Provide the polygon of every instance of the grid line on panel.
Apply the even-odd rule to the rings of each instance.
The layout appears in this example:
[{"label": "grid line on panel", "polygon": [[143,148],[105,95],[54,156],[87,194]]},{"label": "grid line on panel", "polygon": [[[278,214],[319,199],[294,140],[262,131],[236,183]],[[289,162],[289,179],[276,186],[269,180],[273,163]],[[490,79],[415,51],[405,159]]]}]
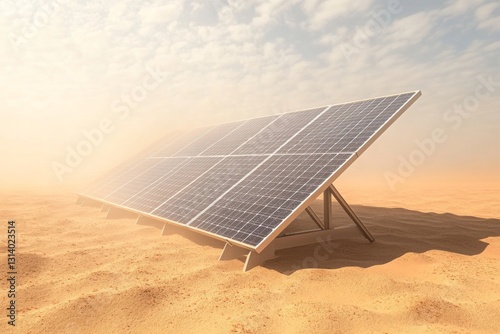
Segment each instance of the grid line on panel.
[{"label": "grid line on panel", "polygon": [[248,120],[239,128],[221,140],[213,144],[201,153],[199,154],[204,156],[219,155],[233,155],[232,153],[247,142],[253,138],[276,121],[281,116],[275,115],[262,117]]},{"label": "grid line on panel", "polygon": [[[327,112],[322,115],[317,121],[304,130],[302,135],[281,149],[278,153],[317,153],[350,152],[357,151],[366,140],[379,130],[377,128],[368,126],[376,120],[380,122],[380,115],[390,116],[384,113],[385,110],[394,110],[389,107],[396,101],[400,101],[398,99],[400,95],[394,95],[381,98],[374,99],[334,106]],[[401,102],[400,107],[405,104]]]},{"label": "grid line on panel", "polygon": [[[304,130],[301,136],[297,137],[278,151],[278,153],[301,153],[305,154],[314,152],[314,151],[320,142],[314,142],[309,140],[309,133],[313,131],[309,130],[314,127],[317,122],[313,122],[315,123],[310,124],[308,128]],[[327,114],[338,114],[339,118],[343,116],[348,113],[356,113],[359,108],[355,103],[347,103],[349,104],[333,106],[328,110]],[[325,131],[321,131],[322,129],[315,129],[315,132],[320,141],[324,141],[326,139],[326,135]],[[323,129],[328,129],[335,125],[327,124],[323,124]],[[300,150],[297,150],[297,143],[301,144],[305,147]],[[323,116],[317,119],[325,118]],[[305,142],[308,145],[304,145]]]},{"label": "grid line on panel", "polygon": [[316,122],[310,125],[296,141],[291,142],[280,150],[279,153],[313,153],[317,152],[328,142],[329,152],[340,152],[339,148],[335,146],[339,138],[342,138],[347,130],[343,123],[352,122],[361,116],[361,111],[367,106],[371,105],[374,101],[369,100],[358,103],[355,102],[331,107],[328,112],[323,114]]},{"label": "grid line on panel", "polygon": [[[408,100],[408,98],[415,94],[409,94],[407,95],[400,95],[392,97],[388,97],[385,99],[389,99],[388,104],[377,114],[369,118],[363,123],[364,127],[358,131],[355,137],[345,144],[342,150],[353,150],[358,151],[362,147],[365,142],[375,135],[382,126],[384,124],[400,110]],[[384,103],[386,102],[384,99]]]},{"label": "grid line on panel", "polygon": [[151,189],[156,187],[166,179],[171,176],[186,165],[192,160],[185,157],[171,157],[169,158],[161,158],[164,159],[169,159],[178,160],[179,164],[175,167],[171,169],[169,173],[166,173],[152,183],[147,185],[133,196],[126,200],[122,205],[126,206],[130,203],[139,203],[136,201],[145,200],[144,194],[148,192]]},{"label": "grid line on panel", "polygon": [[277,119],[251,139],[236,149],[232,154],[233,155],[264,154],[274,154],[278,148],[292,136],[304,128],[304,124],[307,124],[321,112],[327,108],[323,107],[296,112],[281,114]]},{"label": "grid line on panel", "polygon": [[[336,144],[342,142],[343,138],[348,138],[349,134],[356,133],[357,126],[363,122],[369,115],[365,111],[368,109],[375,109],[384,104],[384,101],[390,97],[383,97],[385,98],[376,99],[372,100],[360,105],[357,109],[359,112],[358,114],[363,116],[360,118],[355,120],[356,122],[355,124],[349,123],[350,127],[345,127],[346,130],[342,137],[338,140]],[[345,146],[339,146],[337,151],[343,152]]]},{"label": "grid line on panel", "polygon": [[200,211],[212,203],[217,197],[245,175],[257,164],[266,158],[263,156],[255,157],[241,156],[239,157],[227,157],[186,187],[170,198],[163,204],[150,213],[153,215],[184,224],[186,223]]},{"label": "grid line on panel", "polygon": [[[205,152],[209,150],[228,137],[232,134],[236,132],[247,123],[249,122],[247,121],[243,121],[238,126],[227,133],[224,136],[210,144],[196,155],[197,156],[206,156],[210,154],[204,154]],[[227,155],[225,154],[219,154],[222,155]]]},{"label": "grid line on panel", "polygon": [[94,193],[101,188],[124,173],[131,168],[137,165],[143,161],[142,159],[132,159],[126,164],[121,164],[107,172],[89,185],[85,189],[81,191],[81,194],[92,197],[92,193]]},{"label": "grid line on panel", "polygon": [[152,186],[141,192],[127,201],[124,205],[132,209],[145,212],[146,213],[150,213],[158,207],[162,205],[167,200],[200,176],[219,162],[222,158],[201,157],[196,158],[185,158],[186,160],[182,165],[168,175],[159,180]]},{"label": "grid line on panel", "polygon": [[202,152],[212,145],[225,137],[237,129],[247,121],[237,121],[235,122],[226,123],[213,126],[210,130],[202,135],[185,147],[178,151],[173,154],[175,156],[198,156]]},{"label": "grid line on panel", "polygon": [[[115,190],[106,195],[103,199],[107,201],[113,202],[113,199],[115,199],[112,195],[117,193],[121,189],[134,182],[134,180],[140,179],[144,174],[146,174],[157,166],[162,164],[163,161],[151,160],[149,161],[154,161],[154,163],[149,165],[144,169],[140,171],[132,176],[127,180],[117,187],[116,186]],[[144,159],[145,162],[148,159]],[[109,198],[111,195],[111,199]]]},{"label": "grid line on panel", "polygon": [[152,151],[151,157],[167,157],[172,156],[179,151],[183,149],[195,141],[201,136],[207,133],[214,126],[209,126],[205,127],[197,128],[187,131],[186,133],[182,133],[176,138],[171,142],[166,142],[162,145],[159,145],[159,148],[153,152]]},{"label": "grid line on panel", "polygon": [[116,203],[122,205],[138,194],[144,191],[175,171],[183,165],[187,158],[177,158],[172,157],[168,158],[164,158],[158,163],[134,178],[127,182],[120,188],[105,198],[106,201]]},{"label": "grid line on panel", "polygon": [[124,169],[124,171],[118,175],[110,177],[110,181],[95,189],[89,196],[96,198],[103,199],[108,195],[114,191],[135,174],[140,173],[145,170],[160,162],[158,161],[147,159],[140,159],[138,162]]},{"label": "grid line on panel", "polygon": [[[205,168],[205,169],[202,173],[198,175],[192,180],[181,188],[177,190],[174,194],[167,198],[157,206],[150,212],[152,212],[156,211],[159,208],[164,205],[173,197],[188,187],[193,183],[194,183],[205,174],[211,171],[212,169],[217,167],[226,157],[219,157],[217,161],[212,165],[208,168]],[[208,158],[206,157],[199,157],[202,158]],[[195,157],[191,159],[196,159],[196,157]]]},{"label": "grid line on panel", "polygon": [[[187,225],[188,225],[201,215],[208,209],[215,204],[228,192],[235,187],[240,183],[245,180],[245,178],[258,168],[269,159],[272,155],[271,155],[266,158],[259,164],[247,174],[224,193],[217,198],[212,204],[199,213],[188,222]],[[297,132],[293,135],[279,147],[275,150],[275,152],[279,151],[279,149],[285,145],[296,136],[305,128],[307,128],[307,126],[313,122],[329,109],[325,108],[324,110],[320,112],[310,121]]]},{"label": "grid line on panel", "polygon": [[297,156],[272,156],[241,183],[226,194],[222,200],[211,207],[190,224],[190,226],[223,236],[229,239],[256,246],[284,220],[305,200],[330,178],[352,155],[344,154],[317,154],[306,158]]}]

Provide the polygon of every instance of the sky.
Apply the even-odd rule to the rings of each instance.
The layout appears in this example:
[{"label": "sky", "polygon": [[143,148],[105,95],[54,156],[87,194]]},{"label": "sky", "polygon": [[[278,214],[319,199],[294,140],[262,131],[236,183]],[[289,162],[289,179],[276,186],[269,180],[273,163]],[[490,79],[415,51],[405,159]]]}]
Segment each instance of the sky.
[{"label": "sky", "polygon": [[0,187],[35,187],[80,186],[163,137],[187,128],[410,91],[422,90],[422,97],[342,176],[345,182],[372,183],[392,190],[414,183],[450,182],[473,183],[500,181],[500,2],[479,0],[437,1],[312,0],[300,1],[291,0],[135,1],[77,1],[69,0],[27,1],[1,0],[0,8],[0,155],[3,159],[0,169]]}]

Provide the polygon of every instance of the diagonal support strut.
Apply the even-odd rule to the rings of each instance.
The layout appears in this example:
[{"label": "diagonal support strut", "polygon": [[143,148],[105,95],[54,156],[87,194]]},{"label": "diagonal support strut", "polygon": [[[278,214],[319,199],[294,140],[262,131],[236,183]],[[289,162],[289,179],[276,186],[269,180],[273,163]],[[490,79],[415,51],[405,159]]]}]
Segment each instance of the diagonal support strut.
[{"label": "diagonal support strut", "polygon": [[321,220],[309,205],[305,210],[310,217],[322,231],[323,229],[324,231],[325,227]]},{"label": "diagonal support strut", "polygon": [[367,239],[371,242],[375,242],[375,239],[359,218],[345,200],[338,191],[333,185],[330,185],[329,189],[330,189],[332,194],[340,205],[353,221],[357,226],[358,228],[365,237]]}]

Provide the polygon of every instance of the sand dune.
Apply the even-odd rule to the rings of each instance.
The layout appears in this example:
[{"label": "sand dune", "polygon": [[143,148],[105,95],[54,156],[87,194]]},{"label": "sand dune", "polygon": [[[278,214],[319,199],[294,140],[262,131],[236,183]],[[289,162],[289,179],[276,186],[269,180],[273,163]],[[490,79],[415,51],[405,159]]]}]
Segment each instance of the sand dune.
[{"label": "sand dune", "polygon": [[[337,242],[333,253],[321,252],[321,259],[314,256],[316,245],[280,251],[277,258],[246,273],[242,273],[242,261],[217,262],[222,243],[206,238],[191,240],[179,234],[162,236],[156,227],[134,225],[134,219],[106,220],[98,208],[76,206],[74,194],[1,194],[2,210],[0,220],[15,219],[18,223],[20,284],[18,288],[19,315],[17,333],[305,333],[500,333],[500,220],[367,206],[352,206],[378,240],[371,245],[361,237]],[[301,216],[289,229],[311,227],[307,217]],[[335,222],[348,221],[335,206]],[[6,323],[2,320],[1,333],[5,333]],[[2,291],[6,290],[6,283],[2,280]],[[316,203],[318,212],[322,203]]]}]

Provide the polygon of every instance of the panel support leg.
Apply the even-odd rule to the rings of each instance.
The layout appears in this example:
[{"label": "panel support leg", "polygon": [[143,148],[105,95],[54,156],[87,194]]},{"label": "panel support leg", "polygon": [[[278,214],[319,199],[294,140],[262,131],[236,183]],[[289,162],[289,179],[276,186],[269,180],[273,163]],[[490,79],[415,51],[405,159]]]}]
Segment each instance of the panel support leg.
[{"label": "panel support leg", "polygon": [[136,224],[137,225],[148,225],[144,222],[147,220],[144,216],[140,215],[137,217]]},{"label": "panel support leg", "polygon": [[118,208],[111,206],[110,206],[108,211],[107,212],[106,219],[112,219],[131,218],[136,218],[137,216],[137,214]]},{"label": "panel support leg", "polygon": [[243,270],[245,272],[253,268],[262,264],[266,261],[271,259],[275,257],[275,248],[274,243],[272,243],[266,247],[261,253],[258,253],[254,251],[249,251],[247,256]]},{"label": "panel support leg", "polygon": [[219,261],[223,261],[237,259],[245,256],[248,252],[249,251],[240,247],[234,246],[228,243],[226,243],[222,252],[219,258]]},{"label": "panel support leg", "polygon": [[109,211],[110,207],[111,206],[107,205],[103,204],[101,208],[101,212],[103,212],[107,213]]},{"label": "panel support leg", "polygon": [[246,258],[243,270],[245,272],[253,268],[262,264],[266,261],[271,259],[275,257],[275,246],[274,242],[269,245],[260,253],[254,251],[250,251],[246,249],[226,243],[222,252],[219,258],[219,261],[224,261],[242,258],[246,256]]},{"label": "panel support leg", "polygon": [[373,242],[376,240],[374,238],[359,218],[348,204],[338,191],[333,185],[330,185],[329,189],[331,190],[332,194],[344,210],[352,220],[357,226],[358,228],[365,237],[367,239],[371,242]]},{"label": "panel support leg", "polygon": [[102,205],[102,203],[96,200],[85,198],[84,197],[82,204],[82,206],[85,206],[97,208],[101,209]]},{"label": "panel support leg", "polygon": [[168,234],[168,230],[167,225],[169,224],[164,224],[161,232],[161,235],[166,235]]},{"label": "panel support leg", "polygon": [[113,207],[110,207],[107,213],[106,218],[107,219],[112,219],[119,218],[120,216],[120,210]]},{"label": "panel support leg", "polygon": [[76,205],[82,205],[84,201],[84,198],[80,196],[78,196],[76,201]]},{"label": "panel support leg", "polygon": [[323,218],[324,229],[326,230],[330,229],[330,225],[332,209],[331,198],[332,200],[332,192],[330,188],[328,188],[324,191],[323,195],[324,201],[324,220]]}]

